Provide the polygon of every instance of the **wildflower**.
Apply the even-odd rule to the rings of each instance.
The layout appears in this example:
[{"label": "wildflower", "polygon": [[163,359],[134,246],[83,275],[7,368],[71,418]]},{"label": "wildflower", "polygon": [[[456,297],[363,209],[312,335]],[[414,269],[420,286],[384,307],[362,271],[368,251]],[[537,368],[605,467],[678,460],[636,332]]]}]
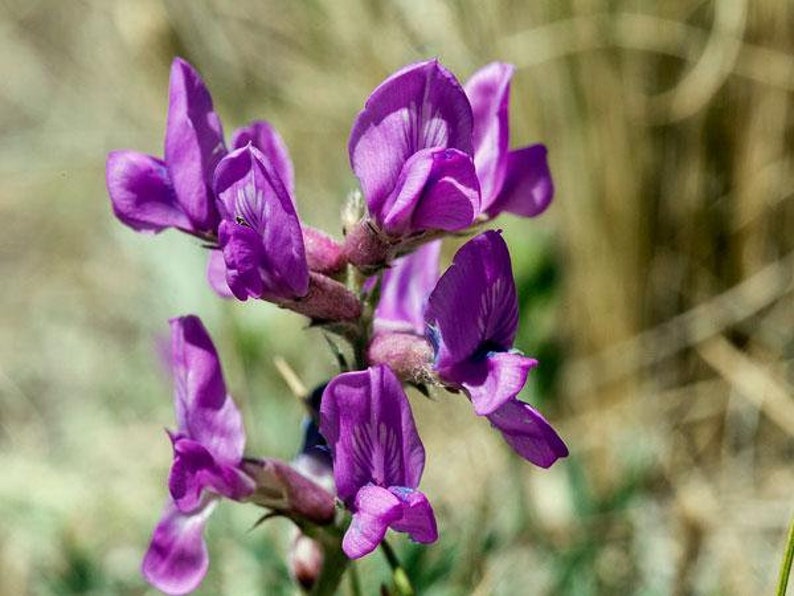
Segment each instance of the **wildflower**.
[{"label": "wildflower", "polygon": [[487,231],[466,243],[456,254],[450,267],[439,280],[429,299],[425,315],[429,338],[434,347],[435,358],[433,367],[442,381],[454,388],[463,388],[470,398],[476,413],[487,417],[519,454],[536,464],[547,467],[559,457],[567,456],[567,449],[557,434],[538,412],[515,398],[526,382],[529,371],[537,365],[537,360],[526,357],[512,348],[518,326],[518,302],[507,247],[499,232]]},{"label": "wildflower", "polygon": [[234,151],[221,161],[215,173],[214,187],[223,216],[219,229],[219,242],[226,265],[226,279],[230,289],[239,300],[265,296],[277,299],[300,298],[308,293],[309,277],[301,228],[292,198],[270,163],[258,149],[250,144]]},{"label": "wildflower", "polygon": [[380,235],[379,257],[387,259],[389,246],[415,233],[432,230],[456,231],[469,227],[480,210],[479,186],[472,159],[472,114],[466,95],[455,77],[435,60],[411,65],[393,74],[373,91],[353,126],[349,142],[350,163],[360,182],[372,222],[366,221],[349,233],[346,244],[351,262],[366,267],[375,257],[369,253],[378,244],[366,235]]},{"label": "wildflower", "polygon": [[241,468],[245,437],[241,414],[227,393],[217,354],[210,338],[200,320],[193,315],[171,320],[172,340],[172,365],[175,389],[174,396],[177,430],[170,434],[175,454],[169,479],[169,490],[172,502],[168,504],[155,530],[142,567],[143,574],[151,584],[169,594],[183,594],[193,590],[202,580],[208,565],[207,549],[203,536],[204,525],[220,496],[241,501],[253,493],[256,484]]},{"label": "wildflower", "polygon": [[425,452],[417,432],[407,397],[394,373],[386,366],[375,366],[366,370],[341,374],[329,383],[322,397],[320,428],[332,451],[334,460],[334,476],[338,495],[353,512],[352,521],[343,539],[343,550],[351,559],[359,558],[373,551],[383,539],[388,528],[407,533],[417,542],[428,543],[437,540],[437,529],[433,511],[425,495],[417,489],[424,466]]},{"label": "wildflower", "polygon": [[203,237],[214,235],[220,218],[211,189],[212,176],[216,165],[226,153],[221,122],[214,110],[211,97],[200,76],[186,61],[177,58],[172,63],[169,87],[169,103],[166,127],[164,160],[134,151],[125,150],[110,152],[107,163],[107,184],[114,212],[121,221],[137,231],[158,232],[168,227],[174,227],[191,234]]},{"label": "wildflower", "polygon": [[537,216],[545,210],[551,201],[554,190],[547,162],[545,146],[538,144],[515,150],[509,150],[509,124],[508,107],[513,66],[507,64],[494,62],[477,71],[469,80],[464,88],[471,105],[474,123],[473,132],[474,161],[481,190],[481,212],[491,218],[504,211],[527,217]]}]

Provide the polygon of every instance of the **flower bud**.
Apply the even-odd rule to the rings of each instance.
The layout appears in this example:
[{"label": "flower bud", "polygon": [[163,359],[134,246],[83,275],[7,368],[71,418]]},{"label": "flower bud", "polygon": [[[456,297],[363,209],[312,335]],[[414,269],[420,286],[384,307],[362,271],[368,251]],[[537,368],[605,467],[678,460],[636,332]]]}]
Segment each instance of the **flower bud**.
[{"label": "flower bud", "polygon": [[299,532],[297,532],[292,544],[288,557],[290,575],[304,590],[309,591],[315,584],[322,570],[324,558],[323,550],[316,541]]}]

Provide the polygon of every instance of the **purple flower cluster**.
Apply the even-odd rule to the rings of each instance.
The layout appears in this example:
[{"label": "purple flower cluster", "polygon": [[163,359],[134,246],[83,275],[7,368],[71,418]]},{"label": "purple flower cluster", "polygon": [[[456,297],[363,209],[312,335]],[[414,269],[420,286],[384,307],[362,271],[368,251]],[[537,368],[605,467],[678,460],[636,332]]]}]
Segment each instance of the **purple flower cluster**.
[{"label": "purple flower cluster", "polygon": [[107,160],[107,184],[115,216],[138,232],[156,232],[173,227],[198,238],[211,248],[208,275],[211,286],[222,296],[266,300],[310,317],[314,323],[350,342],[352,357],[311,401],[304,448],[294,462],[246,457],[242,416],[226,390],[217,353],[201,321],[193,315],[171,321],[176,430],[170,433],[174,457],[168,484],[170,498],[143,562],[143,573],[149,582],[168,594],[184,594],[198,586],[209,564],[202,528],[220,498],[257,504],[292,519],[302,532],[295,543],[308,556],[294,565],[296,577],[304,586],[326,571],[322,562],[334,542],[351,560],[367,555],[383,541],[388,529],[406,533],[415,541],[429,544],[438,538],[435,515],[426,495],[418,489],[426,458],[403,384],[440,387],[466,395],[478,416],[485,417],[519,456],[543,468],[568,454],[566,446],[542,415],[518,396],[536,362],[513,348],[520,314],[508,248],[499,231],[484,231],[464,244],[440,276],[441,237],[449,233],[469,234],[504,211],[531,218],[546,210],[554,191],[542,144],[509,150],[508,107],[512,66],[495,62],[480,70],[463,86],[436,60],[409,65],[378,85],[355,120],[349,142],[350,163],[360,183],[367,210],[358,221],[347,221],[342,243],[302,223],[297,213],[292,162],[283,140],[267,122],[255,122],[235,132],[227,150],[221,124],[203,81],[191,66],[179,58],[172,65],[164,159],[132,151],[112,151]]}]

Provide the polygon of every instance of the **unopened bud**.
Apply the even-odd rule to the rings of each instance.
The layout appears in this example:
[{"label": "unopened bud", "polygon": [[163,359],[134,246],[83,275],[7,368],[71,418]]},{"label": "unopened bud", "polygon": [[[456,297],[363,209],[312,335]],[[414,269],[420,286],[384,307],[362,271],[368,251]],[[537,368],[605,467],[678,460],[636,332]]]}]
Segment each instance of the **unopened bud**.
[{"label": "unopened bud", "polygon": [[308,267],[312,271],[328,275],[332,275],[341,272],[346,265],[346,261],[341,244],[322,231],[309,226],[303,225],[302,232]]},{"label": "unopened bud", "polygon": [[324,558],[324,554],[320,545],[314,540],[298,532],[292,544],[289,554],[289,563],[290,573],[296,583],[297,583],[306,591],[311,590],[318,578],[322,570]]},{"label": "unopened bud", "polygon": [[266,459],[258,460],[248,459],[243,461],[243,470],[254,480],[256,488],[248,500],[292,518],[299,518],[320,525],[327,525],[333,521],[336,513],[334,497],[331,493],[293,468],[289,463],[275,459]]}]

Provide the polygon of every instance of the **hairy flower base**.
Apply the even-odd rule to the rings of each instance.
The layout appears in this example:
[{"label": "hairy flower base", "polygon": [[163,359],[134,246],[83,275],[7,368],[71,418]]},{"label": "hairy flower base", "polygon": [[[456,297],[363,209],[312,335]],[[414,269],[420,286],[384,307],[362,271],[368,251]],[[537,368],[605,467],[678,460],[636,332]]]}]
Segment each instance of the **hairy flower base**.
[{"label": "hairy flower base", "polygon": [[387,235],[380,231],[370,219],[363,219],[346,232],[343,248],[346,259],[360,270],[366,274],[372,274],[384,268],[395,257],[399,240],[390,239]]},{"label": "hairy flower base", "polygon": [[402,381],[417,384],[434,382],[435,376],[432,372],[433,351],[429,343],[422,337],[409,333],[383,333],[375,336],[370,343],[367,355],[371,365],[385,364],[389,366]]},{"label": "hairy flower base", "polygon": [[308,293],[300,299],[288,300],[272,300],[282,307],[304,315],[317,322],[329,322],[350,321],[358,319],[362,313],[362,304],[355,295],[342,284],[324,275],[310,271]]}]

